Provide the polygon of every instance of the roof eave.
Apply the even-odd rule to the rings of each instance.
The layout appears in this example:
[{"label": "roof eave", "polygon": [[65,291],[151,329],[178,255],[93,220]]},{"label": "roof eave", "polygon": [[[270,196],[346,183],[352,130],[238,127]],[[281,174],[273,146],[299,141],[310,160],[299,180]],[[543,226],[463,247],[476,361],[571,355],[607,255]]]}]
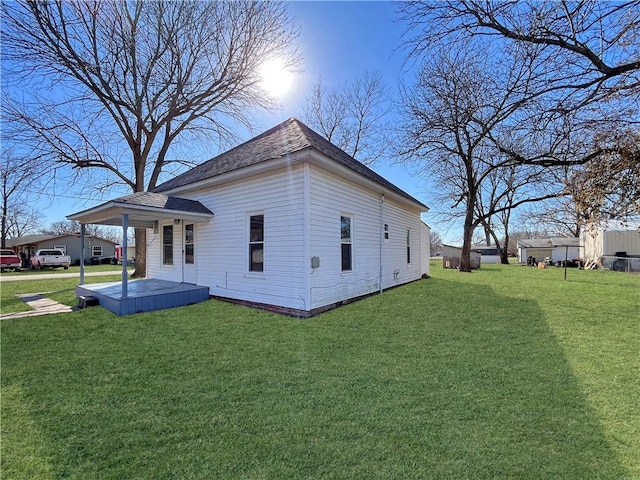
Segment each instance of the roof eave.
[{"label": "roof eave", "polygon": [[131,205],[121,202],[111,201],[91,209],[86,210],[73,214],[67,216],[67,219],[77,221],[82,224],[122,225],[123,215],[129,215],[129,225],[133,227],[144,228],[152,228],[154,221],[169,219],[178,219],[197,222],[208,222],[213,218],[213,214],[186,211],[139,205]]},{"label": "roof eave", "polygon": [[393,186],[395,190],[380,182],[368,177],[329,157],[313,148],[309,148],[307,157],[312,163],[325,169],[339,174],[340,176],[351,179],[362,185],[372,190],[386,195],[404,204],[411,204],[422,212],[427,212],[429,207],[379,175],[372,171],[374,175],[379,177]]},{"label": "roof eave", "polygon": [[372,190],[380,192],[404,204],[411,204],[418,210],[425,213],[430,209],[425,205],[398,187],[396,191],[379,182],[375,181],[329,157],[311,146],[291,153],[286,156],[268,160],[249,166],[221,174],[161,192],[167,195],[178,195],[188,192],[199,190],[216,185],[244,179],[248,177],[273,171],[286,167],[307,162],[333,172],[343,177],[348,178]]}]

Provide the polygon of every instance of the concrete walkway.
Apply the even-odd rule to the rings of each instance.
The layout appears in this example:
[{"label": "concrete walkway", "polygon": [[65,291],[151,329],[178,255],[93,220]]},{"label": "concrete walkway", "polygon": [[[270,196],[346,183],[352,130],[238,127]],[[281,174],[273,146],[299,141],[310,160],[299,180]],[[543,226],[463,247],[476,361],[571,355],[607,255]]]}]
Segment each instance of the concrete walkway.
[{"label": "concrete walkway", "polygon": [[[59,303],[45,297],[46,293],[31,293],[16,295],[34,309],[29,311],[0,314],[0,320],[4,320],[59,313],[68,313],[74,311],[71,307]],[[62,278],[79,278],[79,273],[51,273],[44,274],[5,276],[0,274],[0,282],[39,280]],[[110,275],[121,275],[121,271],[102,271],[100,272],[85,272],[85,277],[94,277]],[[128,274],[131,275],[134,271],[129,269]]]},{"label": "concrete walkway", "polygon": [[59,313],[68,313],[73,311],[71,307],[59,303],[47,298],[41,293],[33,293],[29,294],[22,294],[16,295],[20,298],[35,310],[23,312],[14,312],[0,315],[0,320],[4,320]]}]

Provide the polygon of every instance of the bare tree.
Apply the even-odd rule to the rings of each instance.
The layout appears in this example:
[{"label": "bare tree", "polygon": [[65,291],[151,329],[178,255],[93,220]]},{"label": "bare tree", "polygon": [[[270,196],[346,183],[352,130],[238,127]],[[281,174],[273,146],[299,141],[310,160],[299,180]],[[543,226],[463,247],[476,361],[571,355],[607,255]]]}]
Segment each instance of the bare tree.
[{"label": "bare tree", "polygon": [[[616,150],[619,146],[598,144],[592,141],[600,132],[623,130],[639,121],[638,98],[640,94],[640,1],[616,2],[583,1],[579,2],[544,2],[528,0],[518,2],[458,0],[452,1],[398,3],[400,17],[408,23],[405,46],[409,49],[409,58],[415,60],[431,55],[434,48],[459,48],[471,39],[482,39],[489,51],[496,46],[507,49],[523,62],[534,62],[536,74],[531,79],[526,97],[530,113],[528,122],[523,123],[521,131],[524,136],[545,134],[547,142],[535,142],[536,149],[529,143],[521,143],[522,149],[500,144],[502,152],[517,162],[541,165],[581,165]],[[579,130],[585,141],[574,142]]]},{"label": "bare tree", "polygon": [[575,171],[579,168],[574,166],[551,169],[545,169],[545,176],[552,176],[551,181],[562,185],[562,192],[556,197],[542,201],[536,204],[528,205],[519,212],[517,220],[520,230],[525,231],[542,232],[546,235],[578,237],[589,220],[585,215],[578,210],[575,200],[568,187],[575,175]]},{"label": "bare tree", "polygon": [[[497,142],[508,136],[518,121],[532,70],[528,66],[503,64],[503,69],[486,69],[479,53],[469,44],[466,50],[462,49],[436,57],[422,68],[415,86],[404,89],[402,96],[404,119],[401,134],[401,159],[415,165],[432,180],[435,188],[443,192],[443,198],[451,207],[451,217],[463,217],[463,243],[460,270],[470,272],[470,252],[475,228],[483,223],[488,224],[495,216],[525,203],[535,201],[553,194],[532,197],[524,195],[516,200],[514,192],[531,182],[537,172],[527,172],[515,182],[493,182],[494,187],[483,197],[483,192],[493,179],[504,178],[504,170],[515,171],[516,166],[497,146]],[[479,200],[483,198],[488,202],[485,206]]]},{"label": "bare tree", "polygon": [[7,238],[19,236],[35,226],[32,209],[28,205],[27,198],[35,199],[39,196],[38,192],[45,188],[46,184],[53,177],[49,175],[43,175],[40,169],[43,160],[31,150],[17,148],[15,141],[10,132],[3,132],[9,134],[9,138],[4,137],[1,146],[0,177],[1,219],[0,227],[1,245],[5,249]]},{"label": "bare tree", "polygon": [[380,74],[376,72],[356,77],[352,83],[347,83],[343,87],[329,90],[319,78],[307,100],[303,112],[303,121],[327,139],[353,157],[365,164],[370,165],[383,156],[388,150],[389,143],[387,135],[388,129],[387,118],[391,108],[389,95]]},{"label": "bare tree", "polygon": [[6,232],[7,238],[14,238],[23,236],[32,233],[36,233],[42,219],[41,212],[23,201],[17,204],[11,204],[8,210],[6,220]]},{"label": "bare tree", "polygon": [[533,53],[540,58],[542,88],[530,92],[536,96],[557,92],[556,100],[569,102],[573,107],[621,95],[636,95],[640,86],[640,4],[637,0],[620,2],[583,1],[579,2],[501,1],[456,0],[435,2],[425,1],[398,3],[400,17],[409,23],[406,41],[412,57],[430,55],[434,46],[451,46],[470,37],[481,37],[487,42],[494,39],[510,42],[527,53]]},{"label": "bare tree", "polygon": [[[562,195],[554,199],[529,208],[525,214],[530,220],[544,225],[546,229],[557,235],[566,235],[578,237],[588,224],[611,220],[624,221],[640,217],[640,135],[633,130],[615,134],[612,139],[609,135],[603,135],[598,138],[599,146],[605,153],[583,165],[557,170],[558,180],[564,184]],[[553,171],[549,171],[547,175],[553,175]]]},{"label": "bare tree", "polygon": [[[231,124],[239,122],[250,127],[253,109],[272,107],[273,101],[260,87],[260,66],[266,60],[278,58],[289,68],[296,66],[300,60],[292,45],[297,35],[291,26],[284,4],[276,2],[131,1],[69,2],[59,0],[54,2],[2,3],[3,22],[2,35],[4,62],[3,73],[22,85],[21,98],[5,103],[5,108],[42,146],[42,153],[53,161],[70,166],[77,171],[92,171],[91,181],[98,189],[124,185],[136,192],[154,188],[166,170],[183,168],[184,162],[178,147],[180,141],[205,140],[223,142],[232,136]],[[146,238],[144,229],[136,232],[136,275],[144,275]]]},{"label": "bare tree", "polygon": [[597,222],[601,220],[616,219],[622,220],[640,216],[640,133],[632,131],[625,131],[612,138],[608,136],[599,139],[600,143],[609,145],[601,147],[607,153],[575,170],[571,179],[567,186],[567,193],[572,197],[577,213],[588,222]]},{"label": "bare tree", "polygon": [[[51,223],[46,227],[40,229],[41,234],[58,235],[80,234],[80,224],[76,221],[66,220],[62,220]],[[114,227],[99,225],[87,225],[85,234],[119,243],[122,241],[122,232]]]},{"label": "bare tree", "polygon": [[434,230],[431,230],[430,237],[430,248],[431,256],[435,256],[437,254],[442,252],[442,248],[443,242],[440,233]]},{"label": "bare tree", "polygon": [[[464,51],[470,43],[482,41],[485,51],[485,70],[495,69],[503,59],[508,63],[513,61],[528,72],[526,82],[509,95],[512,105],[515,92],[519,99],[516,112],[512,113],[508,133],[496,136],[490,130],[487,134],[500,156],[514,165],[557,166],[585,166],[581,172],[593,172],[596,165],[602,167],[608,158],[612,160],[607,172],[629,172],[628,165],[620,162],[634,156],[620,154],[626,149],[620,133],[639,123],[640,73],[640,5],[639,1],[619,2],[541,2],[533,0],[518,2],[460,0],[454,1],[397,3],[400,16],[408,25],[404,46],[408,48],[408,62],[419,64],[439,50]],[[615,175],[590,176],[599,179],[602,184],[595,191],[620,192]],[[588,195],[590,205],[596,209],[613,202],[598,203],[595,195]],[[615,141],[599,142],[604,131]],[[507,92],[509,83],[494,86],[498,91]],[[482,221],[485,226],[492,225],[492,221]]]}]

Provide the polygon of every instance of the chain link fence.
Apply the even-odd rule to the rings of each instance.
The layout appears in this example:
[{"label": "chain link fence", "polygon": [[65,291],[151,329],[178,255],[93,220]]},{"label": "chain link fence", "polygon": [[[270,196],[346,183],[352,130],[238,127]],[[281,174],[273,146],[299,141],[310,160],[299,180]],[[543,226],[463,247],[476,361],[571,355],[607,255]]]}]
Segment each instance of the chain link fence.
[{"label": "chain link fence", "polygon": [[601,257],[601,264],[603,269],[607,269],[615,271],[633,273],[640,273],[640,257],[636,256],[607,256],[609,255]]}]

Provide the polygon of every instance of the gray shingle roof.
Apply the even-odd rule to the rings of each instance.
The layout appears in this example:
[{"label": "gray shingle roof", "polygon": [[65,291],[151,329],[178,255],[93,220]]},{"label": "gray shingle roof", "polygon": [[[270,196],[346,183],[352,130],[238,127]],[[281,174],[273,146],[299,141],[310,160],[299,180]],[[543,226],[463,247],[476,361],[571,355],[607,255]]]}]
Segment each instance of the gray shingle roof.
[{"label": "gray shingle roof", "polygon": [[122,196],[88,209],[67,216],[67,218],[80,221],[78,217],[107,208],[120,207],[150,207],[156,209],[177,211],[201,214],[213,215],[213,212],[196,200],[190,200],[185,198],[173,197],[160,193],[146,192],[138,192]]},{"label": "gray shingle roof", "polygon": [[334,145],[307,126],[295,118],[290,119],[274,127],[246,142],[199,165],[184,173],[156,187],[153,192],[161,192],[187,185],[222,174],[270,160],[282,158],[290,154],[309,148],[313,148],[326,156],[407,199],[417,203],[426,208],[424,204],[402,190]]},{"label": "gray shingle roof", "polygon": [[551,237],[547,238],[523,239],[517,241],[518,247],[525,248],[549,248],[561,246],[571,246],[576,247],[580,246],[580,239],[576,237]]},{"label": "gray shingle roof", "polygon": [[151,192],[138,192],[117,198],[108,202],[109,203],[122,204],[136,206],[143,206],[194,213],[213,214],[210,210],[198,201],[176,197],[169,196],[162,194]]},{"label": "gray shingle roof", "polygon": [[[7,239],[6,243],[8,247],[27,245],[34,244],[36,245],[40,243],[59,238],[62,239],[66,237],[80,237],[80,233],[69,233],[60,235],[56,234],[33,234]],[[89,237],[112,243],[115,245],[117,242],[92,235],[85,235]]]}]

